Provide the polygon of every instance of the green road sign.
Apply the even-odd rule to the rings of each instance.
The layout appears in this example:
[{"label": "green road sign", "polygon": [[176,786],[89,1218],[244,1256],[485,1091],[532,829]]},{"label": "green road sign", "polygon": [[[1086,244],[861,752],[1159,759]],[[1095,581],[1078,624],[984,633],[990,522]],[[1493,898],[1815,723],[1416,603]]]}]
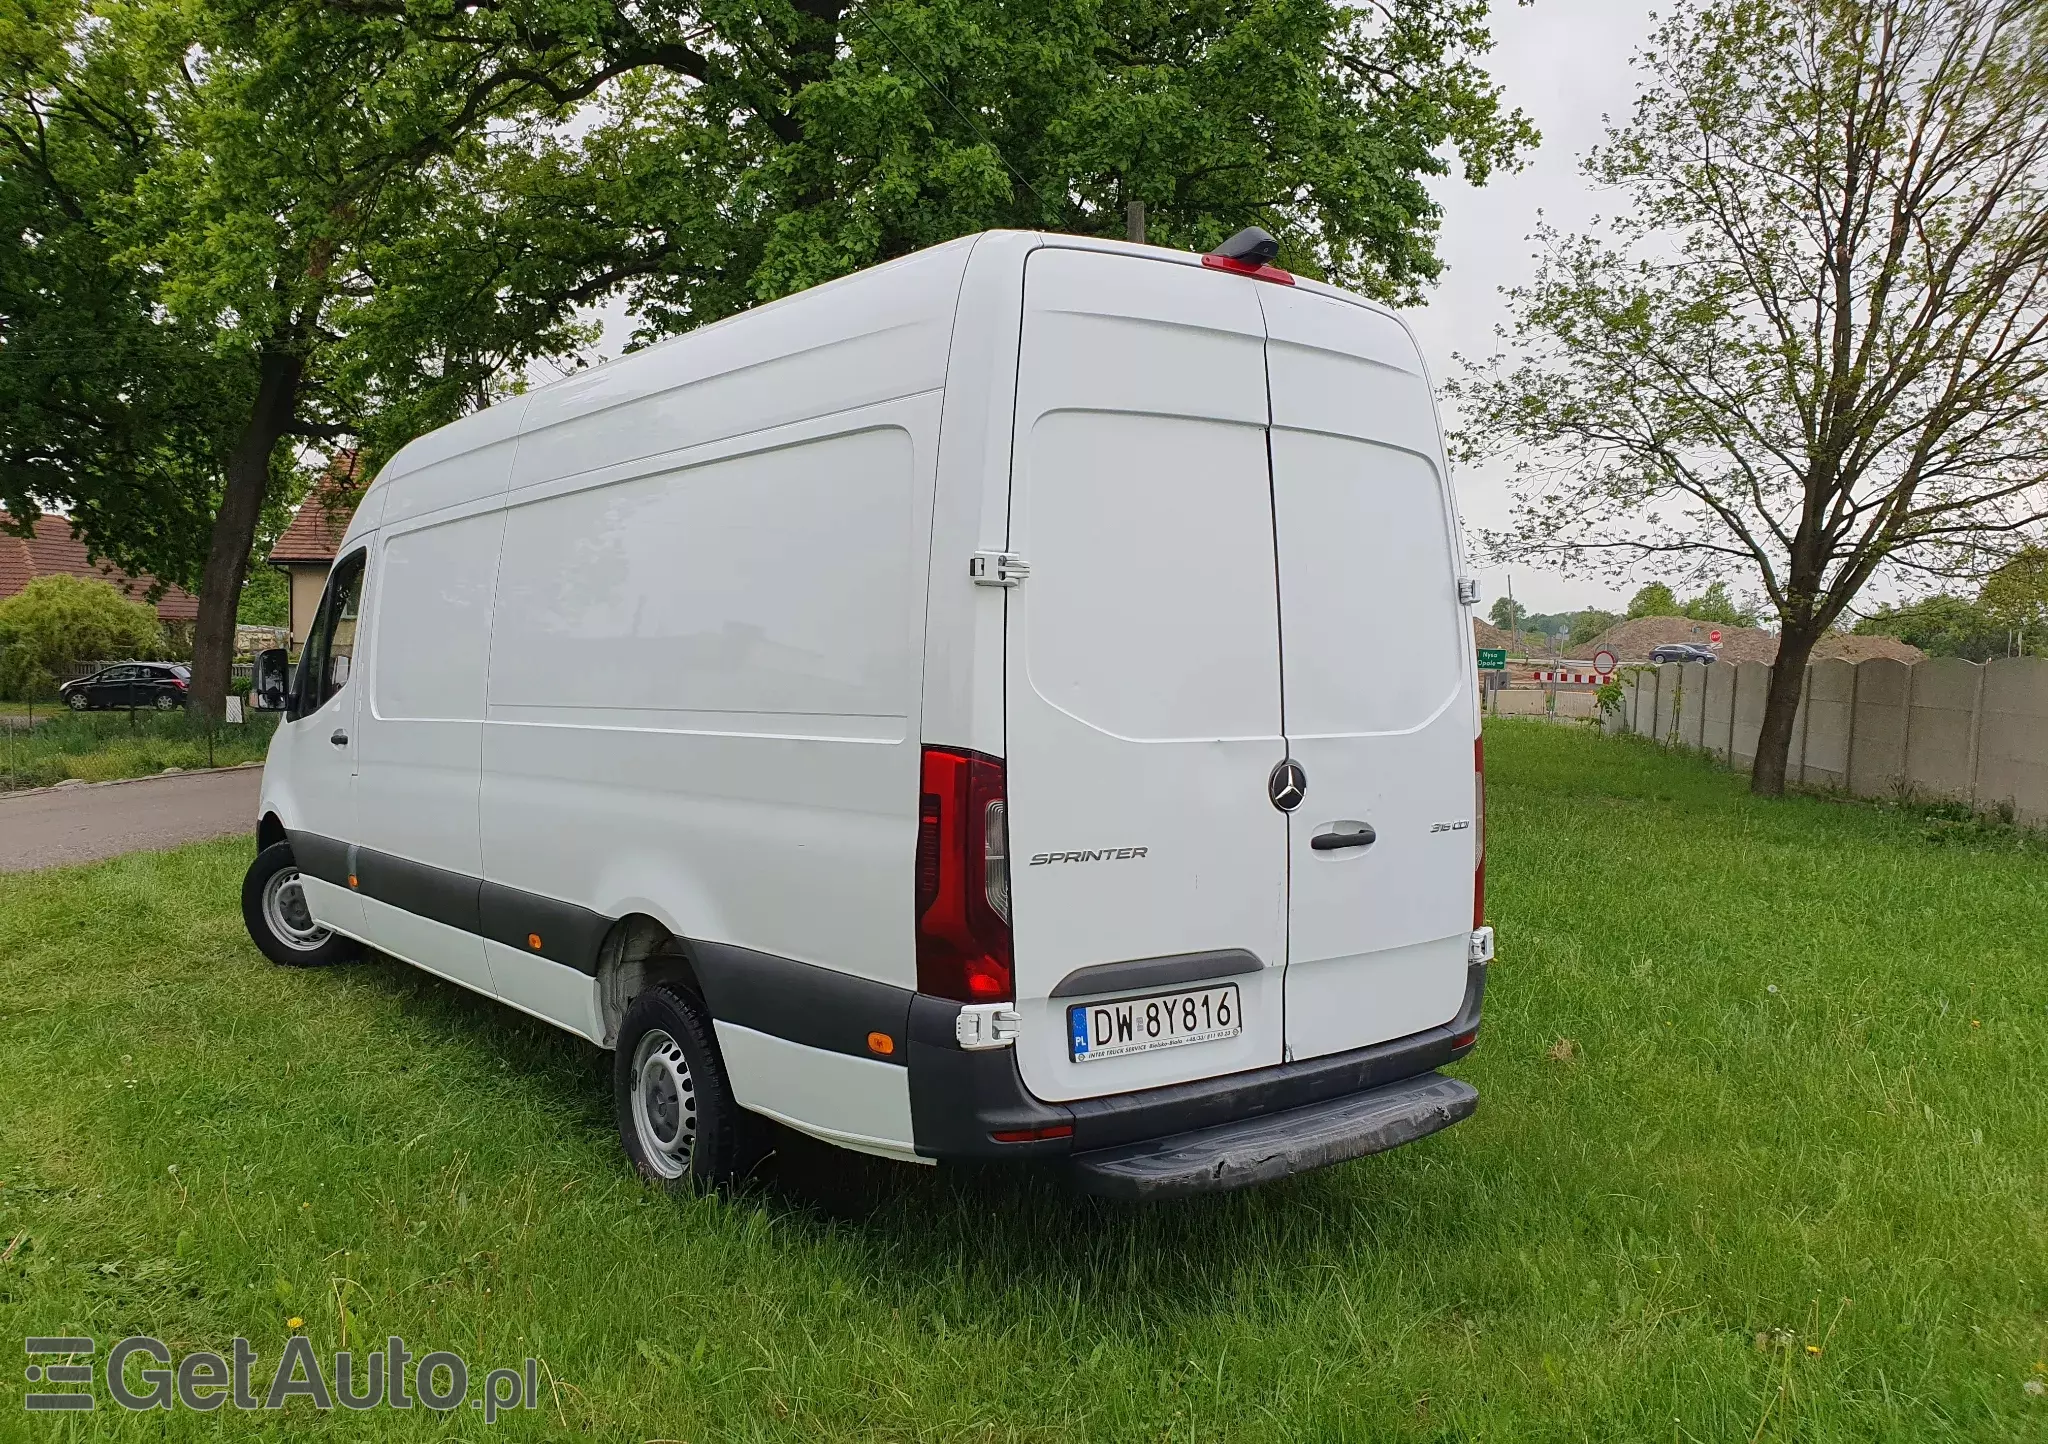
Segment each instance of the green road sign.
[{"label": "green road sign", "polygon": [[1479,670],[1505,670],[1507,663],[1507,649],[1478,648],[1477,653],[1477,666]]}]

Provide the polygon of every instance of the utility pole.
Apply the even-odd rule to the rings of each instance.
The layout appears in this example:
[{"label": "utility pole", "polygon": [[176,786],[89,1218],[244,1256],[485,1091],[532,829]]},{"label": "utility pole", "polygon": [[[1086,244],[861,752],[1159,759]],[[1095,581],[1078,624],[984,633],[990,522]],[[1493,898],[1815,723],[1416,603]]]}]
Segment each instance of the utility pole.
[{"label": "utility pole", "polygon": [[1127,238],[1134,243],[1143,245],[1146,241],[1146,225],[1145,206],[1143,200],[1131,200],[1127,205]]}]

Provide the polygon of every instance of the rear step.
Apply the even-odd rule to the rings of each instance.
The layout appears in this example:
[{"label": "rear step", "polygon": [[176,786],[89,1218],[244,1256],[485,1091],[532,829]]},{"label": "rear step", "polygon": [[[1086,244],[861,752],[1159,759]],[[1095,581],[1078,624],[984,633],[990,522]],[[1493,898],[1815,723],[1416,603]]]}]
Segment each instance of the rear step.
[{"label": "rear step", "polygon": [[1477,1090],[1461,1080],[1428,1073],[1387,1086],[1248,1120],[1209,1127],[1134,1144],[1073,1155],[1071,1162],[1077,1186],[1088,1193],[1133,1199],[1160,1200],[1237,1189],[1397,1147],[1447,1127],[1473,1114],[1478,1104]]}]

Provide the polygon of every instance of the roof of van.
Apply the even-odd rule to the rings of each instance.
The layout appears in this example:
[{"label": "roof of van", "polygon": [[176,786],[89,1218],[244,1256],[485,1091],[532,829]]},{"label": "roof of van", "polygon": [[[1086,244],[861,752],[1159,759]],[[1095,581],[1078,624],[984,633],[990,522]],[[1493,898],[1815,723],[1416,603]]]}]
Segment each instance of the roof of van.
[{"label": "roof of van", "polygon": [[[736,330],[756,328],[813,308],[829,309],[871,287],[886,292],[906,269],[964,267],[967,255],[985,241],[1004,237],[1027,251],[1045,246],[1132,255],[1189,266],[1201,266],[1201,254],[1119,240],[1048,232],[986,231],[962,237],[803,290],[582,369],[454,421],[409,443],[381,469],[368,491],[389,491],[386,482],[525,430],[530,416],[560,409],[562,402],[550,400],[564,391],[592,391],[625,362],[637,370],[651,357],[709,349]],[[1397,314],[1382,304],[1309,278],[1296,278],[1296,287],[1370,309],[1406,327]],[[382,506],[364,506],[358,518],[374,518]]]}]

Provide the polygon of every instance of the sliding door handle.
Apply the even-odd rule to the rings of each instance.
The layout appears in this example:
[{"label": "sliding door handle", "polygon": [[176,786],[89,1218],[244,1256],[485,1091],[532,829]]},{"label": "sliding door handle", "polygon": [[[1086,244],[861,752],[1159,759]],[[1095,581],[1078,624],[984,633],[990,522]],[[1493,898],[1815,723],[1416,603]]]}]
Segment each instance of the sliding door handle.
[{"label": "sliding door handle", "polygon": [[1325,851],[1368,846],[1376,842],[1376,833],[1370,824],[1361,824],[1357,830],[1344,832],[1325,832],[1312,837],[1310,845],[1313,850]]},{"label": "sliding door handle", "polygon": [[336,746],[345,746],[348,742],[348,735],[345,730],[337,729],[330,736],[329,742]]}]

